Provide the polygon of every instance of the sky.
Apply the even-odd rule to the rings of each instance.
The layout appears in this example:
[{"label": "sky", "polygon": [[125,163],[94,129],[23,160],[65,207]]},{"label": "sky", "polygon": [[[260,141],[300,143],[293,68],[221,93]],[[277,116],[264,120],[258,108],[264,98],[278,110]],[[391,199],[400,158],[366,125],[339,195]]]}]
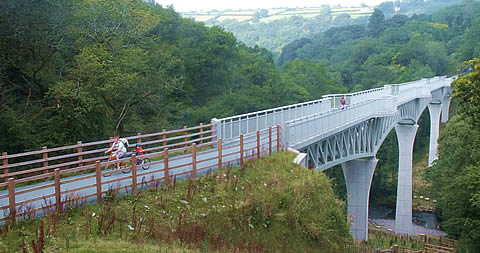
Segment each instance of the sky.
[{"label": "sky", "polygon": [[335,0],[331,1],[325,0],[234,0],[236,1],[230,0],[156,0],[157,3],[165,7],[173,4],[175,10],[179,12],[183,12],[201,10],[210,10],[214,9],[218,10],[231,9],[258,9],[263,8],[286,7],[317,7],[326,4],[335,5],[340,4],[345,7],[352,6],[359,6],[362,2],[370,6],[374,6],[388,0],[340,0],[342,1]]}]

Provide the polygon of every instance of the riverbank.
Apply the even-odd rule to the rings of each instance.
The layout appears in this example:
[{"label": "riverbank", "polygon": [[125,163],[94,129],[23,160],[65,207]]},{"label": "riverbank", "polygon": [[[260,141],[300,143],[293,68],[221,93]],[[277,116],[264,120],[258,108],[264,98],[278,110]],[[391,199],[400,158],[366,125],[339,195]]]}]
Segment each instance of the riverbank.
[{"label": "riverbank", "polygon": [[[393,232],[395,227],[395,209],[390,207],[383,206],[379,206],[371,205],[369,208],[369,223],[371,223],[371,227],[382,230]],[[432,212],[413,212],[413,226],[414,234],[426,234],[438,236],[443,236],[446,234],[441,230],[437,228],[439,224],[437,219],[437,215]]]}]

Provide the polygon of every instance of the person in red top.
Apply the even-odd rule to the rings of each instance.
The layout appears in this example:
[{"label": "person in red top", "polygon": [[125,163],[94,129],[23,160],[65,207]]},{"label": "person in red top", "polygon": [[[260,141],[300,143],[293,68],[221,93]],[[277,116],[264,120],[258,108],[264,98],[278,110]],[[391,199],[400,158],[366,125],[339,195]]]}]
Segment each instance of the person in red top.
[{"label": "person in red top", "polygon": [[340,108],[343,110],[346,106],[346,101],[343,95],[340,100]]},{"label": "person in red top", "polygon": [[[137,143],[135,147],[135,150],[132,151],[134,152],[136,156],[140,156],[144,154],[144,149],[142,148],[140,143]],[[139,162],[140,164],[142,160],[143,159],[137,158]]]}]

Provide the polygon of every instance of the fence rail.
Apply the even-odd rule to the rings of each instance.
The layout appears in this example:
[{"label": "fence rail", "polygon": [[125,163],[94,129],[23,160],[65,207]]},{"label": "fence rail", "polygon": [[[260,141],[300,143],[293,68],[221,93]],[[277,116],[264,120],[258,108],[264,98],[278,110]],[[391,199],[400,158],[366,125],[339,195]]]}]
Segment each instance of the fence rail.
[{"label": "fence rail", "polygon": [[[2,174],[0,174],[0,181],[5,181],[0,187],[7,185],[7,179],[11,177],[16,179],[23,178],[27,178],[23,181],[31,181],[30,177],[38,179],[47,178],[53,176],[51,172],[56,169],[65,170],[75,168],[80,168],[87,164],[94,164],[96,160],[103,160],[109,157],[103,154],[113,142],[112,138],[107,140],[85,143],[79,142],[75,145],[70,145],[61,147],[51,148],[44,147],[40,150],[15,154],[7,154],[5,151],[0,157]],[[215,138],[212,124],[200,124],[199,126],[168,131],[164,130],[162,132],[146,134],[143,135],[139,133],[137,135],[125,137],[131,144],[140,143],[144,146],[144,150],[148,153],[166,148],[175,148],[181,146],[187,147],[194,143],[202,144],[205,142],[211,141]]]},{"label": "fence rail", "polygon": [[[138,157],[134,156],[116,161],[100,162],[101,156],[92,163],[78,167],[67,169],[56,168],[51,172],[45,173],[45,167],[38,168],[25,172],[27,173],[36,172],[43,173],[36,176],[15,179],[15,176],[22,175],[17,173],[8,173],[3,177],[8,177],[6,184],[9,193],[0,195],[0,200],[8,198],[8,205],[0,206],[0,213],[4,212],[5,216],[0,218],[0,222],[4,221],[15,222],[20,217],[24,218],[34,216],[37,211],[44,210],[62,212],[67,204],[79,198],[95,197],[99,204],[102,200],[102,195],[111,190],[130,189],[131,193],[136,193],[141,184],[154,184],[167,183],[174,177],[185,175],[196,177],[198,172],[207,170],[220,168],[234,164],[243,165],[247,159],[256,159],[282,149],[279,135],[280,125],[274,128],[270,127],[266,130],[238,136],[239,145],[225,145],[222,139],[206,143],[200,143],[204,138],[193,140],[180,139],[185,141],[175,143],[176,148],[172,149],[166,148],[159,152],[152,152]],[[149,166],[158,165],[164,165],[159,169],[153,169],[146,171],[138,171],[137,159],[145,158],[153,159]],[[20,183],[29,182],[46,177],[53,177],[53,181],[45,182],[27,187],[15,188]],[[104,170],[105,166],[119,162],[128,162],[129,165],[119,170],[111,171]],[[113,179],[104,176],[121,171],[129,171],[125,176]],[[39,190],[45,191],[43,195],[27,198],[23,196]],[[138,178],[144,178],[159,172],[163,172],[163,176],[152,177],[148,180],[142,180],[140,184]],[[94,183],[75,185],[79,181],[95,178]],[[90,190],[90,194],[75,195],[84,190]],[[206,166],[201,164],[207,161],[214,161]],[[73,173],[78,173],[77,177],[67,177]],[[212,131],[205,131],[195,135],[210,133]],[[199,159],[201,156],[212,156],[205,159]],[[205,150],[199,150],[199,147],[209,147]],[[178,159],[180,164],[171,164]],[[122,185],[116,186],[114,185],[128,181]],[[169,140],[176,140],[180,138],[173,137]],[[63,188],[68,184],[74,187]],[[143,138],[144,136],[139,135],[134,138]],[[149,150],[158,150],[157,146]],[[175,171],[182,167],[183,171]],[[213,134],[207,138],[214,138]],[[90,174],[81,174],[88,171]],[[39,206],[39,201],[44,201]],[[163,138],[164,135],[157,135]]]}]

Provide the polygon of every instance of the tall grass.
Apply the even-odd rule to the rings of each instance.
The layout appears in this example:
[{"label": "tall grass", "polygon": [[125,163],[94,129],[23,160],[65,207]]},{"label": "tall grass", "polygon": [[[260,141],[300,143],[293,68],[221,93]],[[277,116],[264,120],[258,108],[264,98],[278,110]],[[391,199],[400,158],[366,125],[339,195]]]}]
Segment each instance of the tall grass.
[{"label": "tall grass", "polygon": [[[123,245],[127,249],[146,251],[154,251],[158,249],[172,249],[176,252],[206,251],[211,252],[303,252],[316,251],[321,248],[323,252],[340,252],[343,245],[352,243],[342,202],[336,200],[328,180],[322,172],[313,172],[292,164],[292,154],[280,153],[258,160],[248,161],[244,167],[231,167],[194,179],[178,181],[174,178],[169,184],[152,184],[148,190],[141,191],[136,195],[129,195],[119,198],[116,191],[109,191],[102,205],[85,205],[83,200],[70,200],[71,206],[64,206],[65,212],[60,215],[48,209],[47,215],[38,220],[29,219],[14,225],[4,225],[1,230],[0,251],[11,252],[25,251],[32,252],[40,247],[45,251],[89,252],[93,251],[114,252],[118,251],[118,245]],[[40,241],[40,231],[44,231],[44,235]]]}]

